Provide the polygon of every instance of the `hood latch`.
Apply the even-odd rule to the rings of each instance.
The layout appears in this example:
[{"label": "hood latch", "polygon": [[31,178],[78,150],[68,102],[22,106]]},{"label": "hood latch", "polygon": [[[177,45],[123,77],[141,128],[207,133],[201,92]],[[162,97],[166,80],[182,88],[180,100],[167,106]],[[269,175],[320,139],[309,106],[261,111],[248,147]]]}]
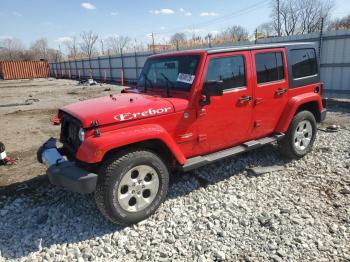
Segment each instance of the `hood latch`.
[{"label": "hood latch", "polygon": [[94,136],[96,137],[100,137],[101,134],[99,128],[98,129],[99,124],[97,120],[93,120],[91,123],[91,127],[93,128],[95,132]]}]

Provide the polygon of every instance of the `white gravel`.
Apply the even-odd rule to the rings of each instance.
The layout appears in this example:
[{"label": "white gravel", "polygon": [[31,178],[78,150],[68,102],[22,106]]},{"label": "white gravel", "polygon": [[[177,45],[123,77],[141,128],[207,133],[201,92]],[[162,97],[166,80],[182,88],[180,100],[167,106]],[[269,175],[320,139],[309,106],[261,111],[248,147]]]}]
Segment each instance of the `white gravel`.
[{"label": "white gravel", "polygon": [[[177,179],[171,186],[168,199],[151,218],[131,227],[118,227],[106,221],[96,208],[93,196],[70,193],[49,185],[45,182],[29,184],[29,188],[23,187],[16,187],[17,192],[8,192],[0,196],[0,260],[41,261],[104,261],[108,260],[121,261],[147,260],[152,261],[234,261],[238,260],[253,261],[303,261],[307,260],[328,261],[350,261],[350,129],[342,129],[336,133],[319,132],[314,151],[299,161],[289,161],[282,159],[275,147],[270,146],[202,168]],[[285,165],[285,170],[253,177],[246,170],[249,166]],[[342,120],[347,123],[345,127],[350,128],[350,116],[346,113]]]}]

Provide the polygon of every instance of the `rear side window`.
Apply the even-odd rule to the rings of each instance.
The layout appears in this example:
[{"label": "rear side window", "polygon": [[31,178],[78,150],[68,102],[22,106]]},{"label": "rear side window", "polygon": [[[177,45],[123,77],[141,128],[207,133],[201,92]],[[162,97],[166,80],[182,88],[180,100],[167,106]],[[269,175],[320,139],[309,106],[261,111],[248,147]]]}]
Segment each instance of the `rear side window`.
[{"label": "rear side window", "polygon": [[244,56],[233,56],[229,57],[217,58],[210,59],[207,72],[205,82],[223,81],[224,86],[224,90],[247,86],[246,85],[245,68]]},{"label": "rear side window", "polygon": [[311,48],[307,49],[303,49],[291,50],[292,66],[292,70],[293,78],[299,78],[316,75],[317,73],[317,65],[316,54],[315,49]]},{"label": "rear side window", "polygon": [[284,79],[284,72],[283,59],[282,52],[269,52],[267,53],[260,53],[256,54],[255,59],[256,64],[257,80],[258,84],[270,82],[277,81]]}]

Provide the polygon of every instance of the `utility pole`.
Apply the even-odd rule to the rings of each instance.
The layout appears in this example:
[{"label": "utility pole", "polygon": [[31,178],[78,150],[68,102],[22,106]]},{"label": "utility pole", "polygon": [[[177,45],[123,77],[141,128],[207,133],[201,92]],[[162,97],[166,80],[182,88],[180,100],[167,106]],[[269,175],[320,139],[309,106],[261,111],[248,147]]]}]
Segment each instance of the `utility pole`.
[{"label": "utility pole", "polygon": [[210,34],[207,35],[207,36],[209,47],[210,49],[212,47],[211,42],[212,35]]},{"label": "utility pole", "polygon": [[280,17],[280,0],[277,0],[277,11],[278,27],[278,35],[280,38],[281,34],[281,30]]},{"label": "utility pole", "polygon": [[61,61],[61,45],[59,45],[59,53],[58,51],[59,57],[59,61]]},{"label": "utility pole", "polygon": [[153,31],[151,35],[152,37],[152,42],[153,52],[155,55],[155,43],[154,38],[154,34]]},{"label": "utility pole", "polygon": [[324,23],[324,19],[322,16],[321,21],[320,29],[319,42],[319,58],[321,59],[322,44],[323,40],[323,31]]},{"label": "utility pole", "polygon": [[104,43],[102,39],[100,40],[101,44],[101,52],[103,56],[105,55],[104,48]]}]

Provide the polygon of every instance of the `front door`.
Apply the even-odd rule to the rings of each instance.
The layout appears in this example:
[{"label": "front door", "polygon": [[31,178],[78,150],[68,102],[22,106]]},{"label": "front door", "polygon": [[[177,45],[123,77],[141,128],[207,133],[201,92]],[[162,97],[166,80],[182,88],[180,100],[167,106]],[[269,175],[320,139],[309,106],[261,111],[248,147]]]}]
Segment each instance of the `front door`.
[{"label": "front door", "polygon": [[205,151],[210,152],[230,147],[246,140],[252,123],[253,100],[252,87],[249,80],[251,78],[249,74],[251,70],[247,70],[251,66],[249,58],[250,54],[248,50],[245,52],[223,53],[209,56],[208,59],[206,71],[203,82],[222,81],[224,86],[223,96],[215,97],[211,97],[211,103],[201,108],[198,119],[199,123],[199,128],[198,132],[200,145]]},{"label": "front door", "polygon": [[288,78],[286,62],[285,48],[277,48],[275,49],[271,49],[255,50],[251,52],[252,56],[254,76],[254,120],[251,138],[257,138],[263,137],[273,133],[284,110],[288,100]]}]

